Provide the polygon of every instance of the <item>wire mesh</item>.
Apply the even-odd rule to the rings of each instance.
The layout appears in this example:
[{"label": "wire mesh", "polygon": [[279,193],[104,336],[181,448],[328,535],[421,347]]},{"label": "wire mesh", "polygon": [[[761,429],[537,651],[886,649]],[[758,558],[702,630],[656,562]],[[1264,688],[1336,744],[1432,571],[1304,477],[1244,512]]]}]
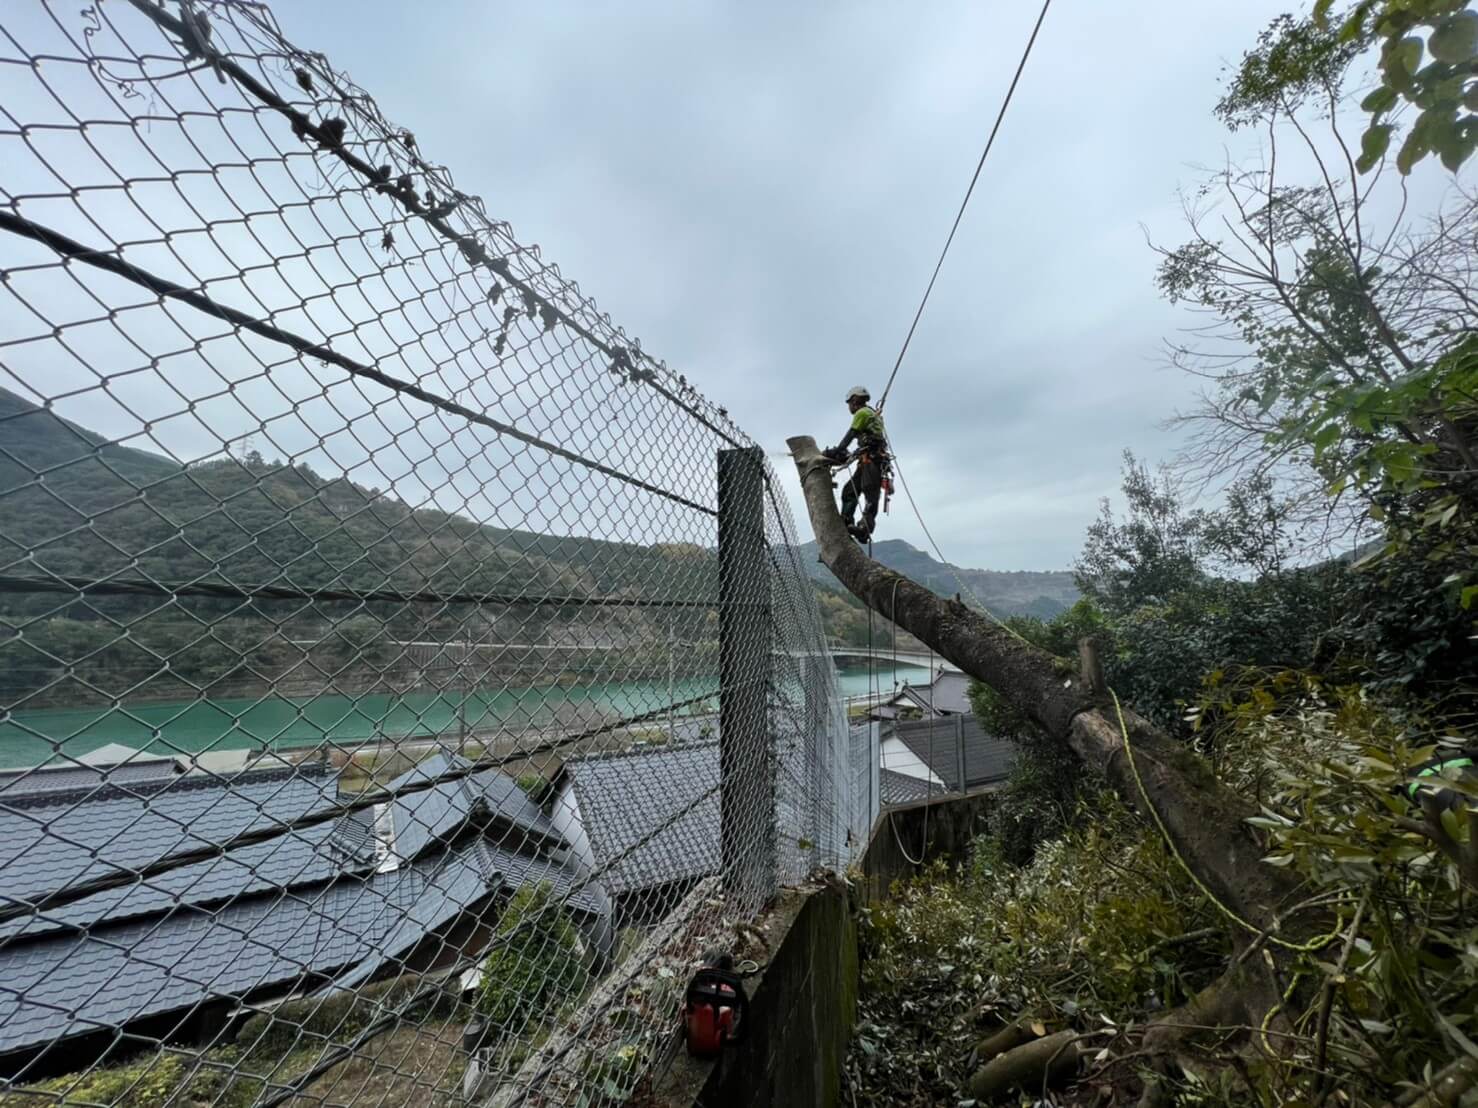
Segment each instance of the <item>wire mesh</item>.
[{"label": "wire mesh", "polygon": [[[534,248],[524,246],[324,57],[286,43],[265,6],[240,0],[112,0],[85,8],[37,1],[0,12],[0,702],[0,1103],[605,1104],[637,1096],[675,1046],[681,989],[703,951],[717,944],[762,959],[746,928],[780,886],[847,863],[876,815],[876,753],[853,740],[786,504],[752,441],[681,376],[647,354]],[[749,476],[721,485],[721,464]]]}]

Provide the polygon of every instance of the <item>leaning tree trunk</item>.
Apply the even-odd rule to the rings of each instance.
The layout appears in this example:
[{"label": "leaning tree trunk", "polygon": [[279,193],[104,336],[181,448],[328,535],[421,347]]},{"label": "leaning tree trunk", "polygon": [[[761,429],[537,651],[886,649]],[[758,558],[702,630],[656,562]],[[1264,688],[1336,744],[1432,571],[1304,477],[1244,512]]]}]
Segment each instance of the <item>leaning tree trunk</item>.
[{"label": "leaning tree trunk", "polygon": [[1298,882],[1283,870],[1260,862],[1263,852],[1244,819],[1254,813],[1252,806],[1218,782],[1199,757],[1127,708],[1123,711],[1140,780],[1131,771],[1116,711],[1083,683],[1075,668],[1009,633],[989,617],[946,599],[870,559],[848,534],[835,506],[829,465],[808,435],[787,440],[798,468],[821,559],[849,591],[875,611],[923,641],[968,674],[990,686],[1016,710],[1034,720],[1051,738],[1067,744],[1089,765],[1099,770],[1125,800],[1142,810],[1151,805],[1189,868],[1223,904],[1259,930],[1280,931],[1294,923],[1280,917],[1297,898]]},{"label": "leaning tree trunk", "polygon": [[[1286,947],[1277,941],[1263,944],[1265,957],[1241,958],[1260,933],[1270,933],[1289,943],[1323,932],[1318,918],[1293,911],[1301,886],[1292,874],[1261,862],[1263,852],[1245,818],[1255,813],[1251,805],[1218,782],[1201,758],[1126,707],[1121,730],[1118,713],[1101,691],[1088,688],[1073,666],[1014,636],[989,617],[938,595],[869,558],[848,534],[835,506],[830,466],[809,435],[788,439],[823,562],[864,604],[923,641],[968,674],[993,688],[1006,702],[1039,725],[1049,737],[1070,747],[1087,765],[1102,773],[1120,796],[1147,815],[1154,814],[1192,875],[1244,925],[1234,925],[1235,970],[1208,990],[1194,1014],[1203,1017],[1215,1006],[1224,1026],[1259,1021],[1277,1001]],[[1172,1014],[1158,1036],[1170,1049],[1177,1021]],[[1123,737],[1126,728],[1134,750],[1132,767]]]}]

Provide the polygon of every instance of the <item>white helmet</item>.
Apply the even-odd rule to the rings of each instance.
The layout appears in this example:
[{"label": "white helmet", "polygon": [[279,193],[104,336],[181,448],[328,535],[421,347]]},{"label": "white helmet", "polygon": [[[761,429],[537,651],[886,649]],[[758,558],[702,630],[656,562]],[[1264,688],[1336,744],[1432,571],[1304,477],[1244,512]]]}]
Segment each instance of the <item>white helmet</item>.
[{"label": "white helmet", "polygon": [[855,386],[849,390],[845,398],[849,402],[855,399],[859,399],[865,402],[870,400],[870,391],[864,386]]}]

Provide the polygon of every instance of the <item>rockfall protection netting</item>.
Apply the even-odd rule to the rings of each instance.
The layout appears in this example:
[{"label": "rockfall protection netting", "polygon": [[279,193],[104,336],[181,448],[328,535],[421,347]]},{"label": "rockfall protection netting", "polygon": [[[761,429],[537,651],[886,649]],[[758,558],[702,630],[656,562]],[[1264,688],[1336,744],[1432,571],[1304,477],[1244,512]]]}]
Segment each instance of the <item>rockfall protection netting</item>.
[{"label": "rockfall protection netting", "polygon": [[260,4],[110,0],[92,5],[15,2],[0,9],[0,1002],[0,1103],[252,1104],[613,1103],[628,1099],[675,1046],[682,986],[707,945],[764,961],[764,943],[746,926],[780,885],[847,862],[870,828],[876,795],[856,757],[793,526],[762,454],[722,411],[627,337],[537,250],[522,246],[326,59],[287,44]]}]

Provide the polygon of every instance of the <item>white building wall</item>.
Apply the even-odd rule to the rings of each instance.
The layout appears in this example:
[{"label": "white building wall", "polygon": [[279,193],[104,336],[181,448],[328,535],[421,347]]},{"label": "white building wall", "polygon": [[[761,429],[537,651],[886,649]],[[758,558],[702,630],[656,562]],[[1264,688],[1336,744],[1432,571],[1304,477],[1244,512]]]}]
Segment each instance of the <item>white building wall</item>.
[{"label": "white building wall", "polygon": [[575,859],[589,871],[594,870],[596,866],[595,856],[585,827],[577,796],[570,781],[566,780],[559,792],[550,814],[551,821],[555,829],[570,845]]},{"label": "white building wall", "polygon": [[883,741],[880,750],[880,763],[882,768],[903,774],[944,787],[944,781],[936,774],[898,738],[894,737]]}]

